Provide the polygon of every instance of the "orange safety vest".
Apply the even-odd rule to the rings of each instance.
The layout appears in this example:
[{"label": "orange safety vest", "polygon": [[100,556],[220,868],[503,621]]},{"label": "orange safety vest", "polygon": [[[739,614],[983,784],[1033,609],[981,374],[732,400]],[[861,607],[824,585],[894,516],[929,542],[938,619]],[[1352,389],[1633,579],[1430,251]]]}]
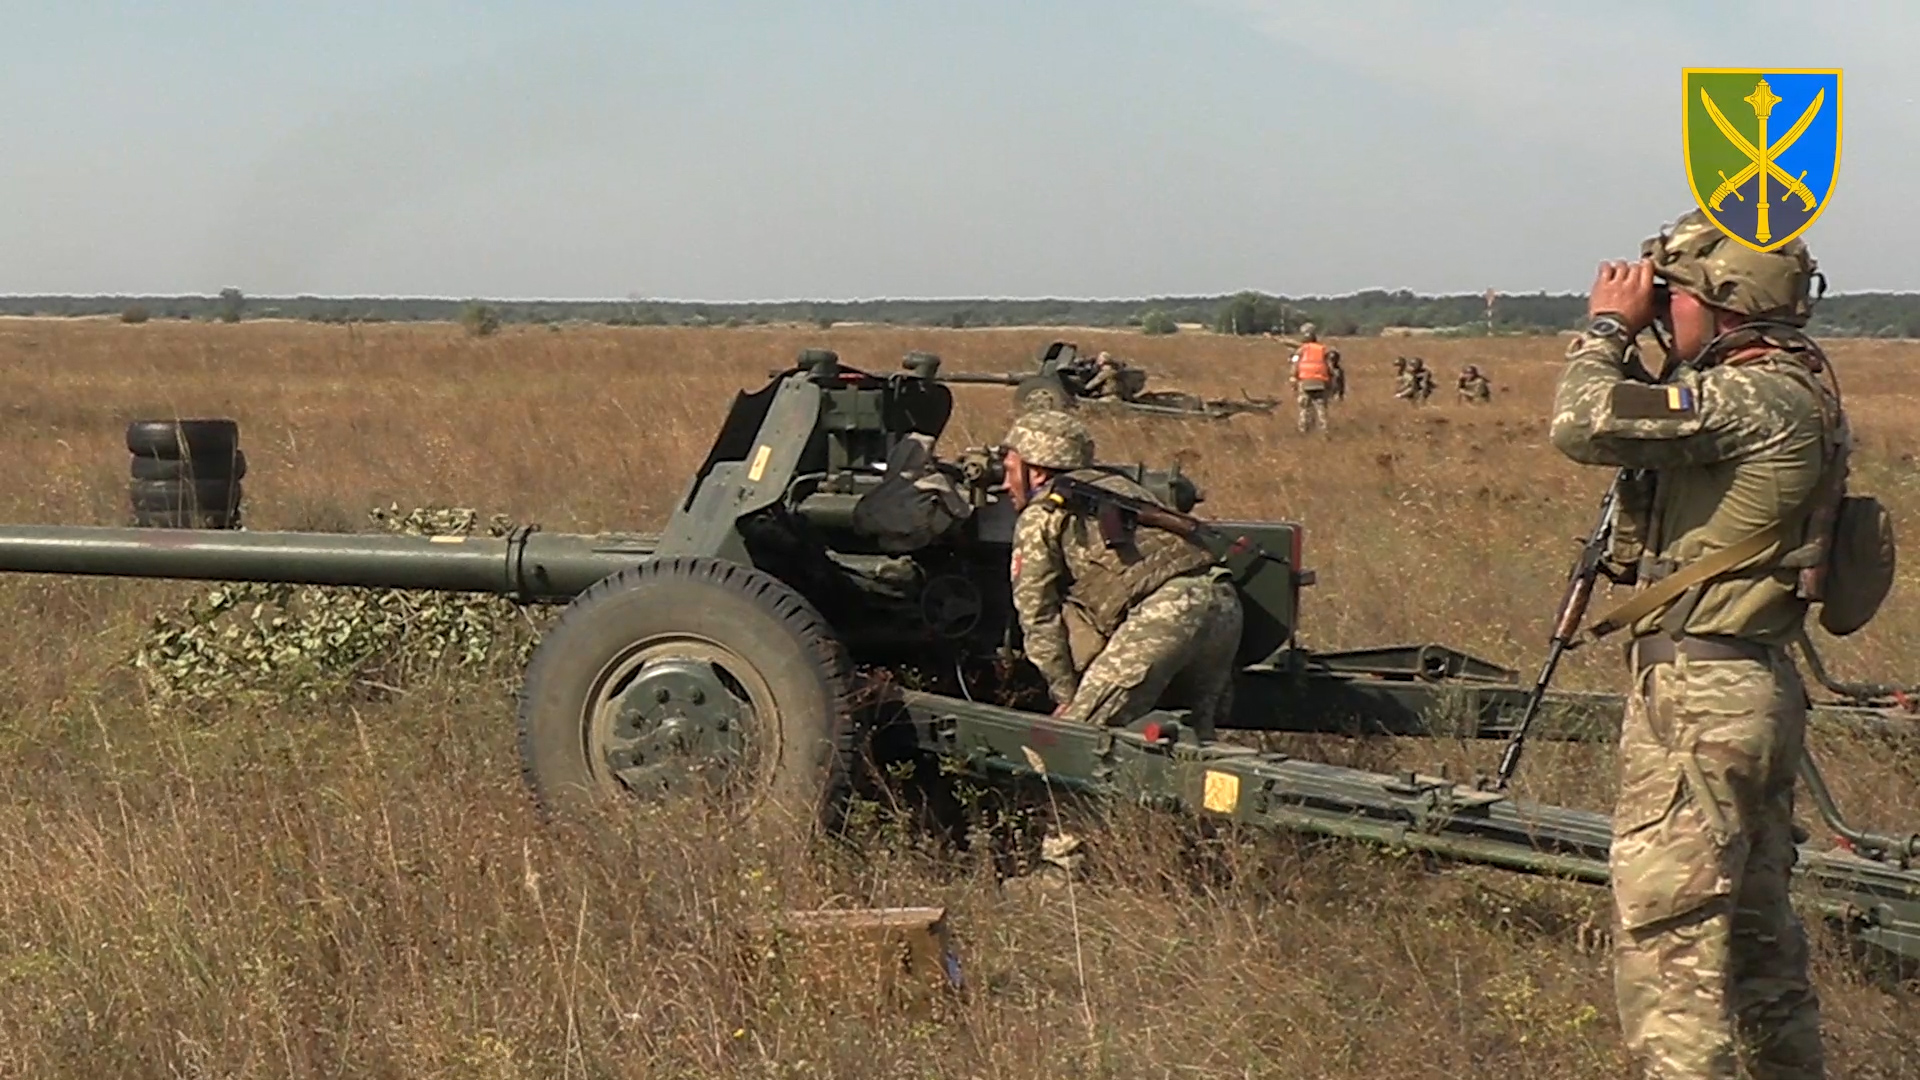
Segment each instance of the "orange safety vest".
[{"label": "orange safety vest", "polygon": [[1325,346],[1318,342],[1306,342],[1299,347],[1295,375],[1300,382],[1331,383],[1331,369],[1327,359]]}]

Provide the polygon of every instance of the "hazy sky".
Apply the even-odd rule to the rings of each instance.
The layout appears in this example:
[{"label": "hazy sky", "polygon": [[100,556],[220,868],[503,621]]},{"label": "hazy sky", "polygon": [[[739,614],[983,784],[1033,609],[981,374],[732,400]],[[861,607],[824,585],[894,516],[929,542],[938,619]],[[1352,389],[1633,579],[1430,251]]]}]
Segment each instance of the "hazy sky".
[{"label": "hazy sky", "polygon": [[0,292],[342,294],[727,300],[899,296],[1138,296],[1256,289],[1294,295],[1383,287],[1435,291],[1583,291],[1599,258],[1631,255],[1641,238],[1692,205],[1681,154],[1681,70],[1688,66],[1844,67],[1843,155],[1832,203],[1806,236],[1836,290],[1920,289],[1912,193],[1920,183],[1920,70],[1907,55],[1920,39],[1920,5],[1896,2],[1567,3],[1509,0],[1290,2],[1283,0],[577,0],[337,0],[324,4],[0,2]]}]

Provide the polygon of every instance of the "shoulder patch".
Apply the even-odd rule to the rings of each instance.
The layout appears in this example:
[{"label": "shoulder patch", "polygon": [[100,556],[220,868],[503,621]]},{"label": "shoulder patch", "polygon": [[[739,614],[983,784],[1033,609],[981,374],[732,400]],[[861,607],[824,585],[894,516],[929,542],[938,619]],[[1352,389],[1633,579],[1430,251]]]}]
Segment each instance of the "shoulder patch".
[{"label": "shoulder patch", "polygon": [[1698,414],[1697,394],[1691,387],[1676,385],[1655,385],[1632,382],[1620,382],[1612,389],[1610,402],[1612,414],[1618,419],[1660,419],[1693,417]]}]

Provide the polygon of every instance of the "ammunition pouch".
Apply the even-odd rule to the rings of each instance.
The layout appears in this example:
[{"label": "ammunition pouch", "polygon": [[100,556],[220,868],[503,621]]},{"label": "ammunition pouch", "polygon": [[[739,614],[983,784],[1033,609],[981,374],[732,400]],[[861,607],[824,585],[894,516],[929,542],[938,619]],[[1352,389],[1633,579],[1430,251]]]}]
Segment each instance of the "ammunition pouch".
[{"label": "ammunition pouch", "polygon": [[1091,616],[1078,604],[1070,600],[1062,606],[1063,619],[1067,632],[1070,662],[1075,672],[1084,673],[1107,644],[1107,637],[1094,627]]},{"label": "ammunition pouch", "polygon": [[1790,364],[1788,369],[1813,392],[1820,404],[1826,437],[1826,467],[1809,512],[1802,544],[1781,558],[1780,566],[1799,571],[1795,594],[1805,602],[1820,604],[1818,619],[1823,629],[1836,636],[1847,636],[1869,623],[1891,589],[1896,565],[1896,543],[1890,514],[1876,498],[1849,494],[1851,434],[1837,393],[1820,384],[1814,373],[1826,364],[1822,356],[1818,367]]}]

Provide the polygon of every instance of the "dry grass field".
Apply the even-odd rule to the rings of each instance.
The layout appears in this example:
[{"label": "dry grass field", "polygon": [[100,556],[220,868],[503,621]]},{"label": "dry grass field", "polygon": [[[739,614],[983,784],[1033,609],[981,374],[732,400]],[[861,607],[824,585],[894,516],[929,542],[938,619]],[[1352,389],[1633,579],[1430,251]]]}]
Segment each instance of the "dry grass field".
[{"label": "dry grass field", "polygon": [[[421,678],[381,693],[183,710],[146,697],[127,665],[149,619],[199,590],[190,584],[0,576],[0,600],[13,626],[0,700],[0,1077],[1377,1077],[1624,1077],[1606,958],[1582,929],[1603,916],[1603,892],[1281,838],[1214,841],[1203,859],[1179,824],[1123,815],[1097,837],[1094,869],[1072,898],[1001,888],[984,858],[939,852],[914,834],[880,830],[861,848],[799,851],[681,821],[614,821],[598,833],[541,824],[519,785],[511,728],[514,670],[503,661],[481,678]],[[833,346],[849,364],[891,371],[910,347],[936,350],[952,370],[1018,370],[1049,331],[515,329],[478,340],[447,326],[178,325],[0,320],[0,521],[117,524],[125,519],[124,423],[139,416],[226,415],[240,420],[251,528],[360,528],[371,505],[461,505],[569,531],[656,528],[700,460],[731,396],[812,343]],[[1564,461],[1545,443],[1546,413],[1562,343],[1542,340],[1341,342],[1352,384],[1330,440],[1297,436],[1290,411],[1217,424],[1125,418],[1093,420],[1105,460],[1181,461],[1207,490],[1203,513],[1300,519],[1312,568],[1303,639],[1316,648],[1437,640],[1529,672],[1539,660],[1567,562],[1608,478]],[[971,991],[922,1020],[821,988],[741,947],[740,927],[777,907],[946,904]],[[1834,346],[1861,439],[1860,485],[1920,521],[1918,346],[1845,341]],[[1823,938],[1819,971],[1835,1077],[1913,1077],[1920,1004],[1837,955]],[[1285,350],[1273,342],[1084,332],[1076,340],[1139,360],[1167,385],[1221,395],[1282,392]],[[1880,829],[1920,828],[1920,752],[1819,730],[1813,743],[1848,811]],[[1909,569],[1887,612],[1827,657],[1844,676],[1914,679],[1920,601]],[[1526,793],[1599,809],[1611,795],[1607,749],[1540,745],[1522,769]],[[1294,746],[1341,762],[1490,765],[1497,748],[1317,740]],[[945,450],[998,440],[1010,417],[1007,389],[963,386]],[[1390,400],[1395,350],[1426,356],[1443,388],[1423,410]],[[1451,378],[1470,359],[1492,372],[1496,403],[1473,410],[1451,401]],[[1566,686],[1611,689],[1619,675],[1612,648],[1567,663]]]}]

